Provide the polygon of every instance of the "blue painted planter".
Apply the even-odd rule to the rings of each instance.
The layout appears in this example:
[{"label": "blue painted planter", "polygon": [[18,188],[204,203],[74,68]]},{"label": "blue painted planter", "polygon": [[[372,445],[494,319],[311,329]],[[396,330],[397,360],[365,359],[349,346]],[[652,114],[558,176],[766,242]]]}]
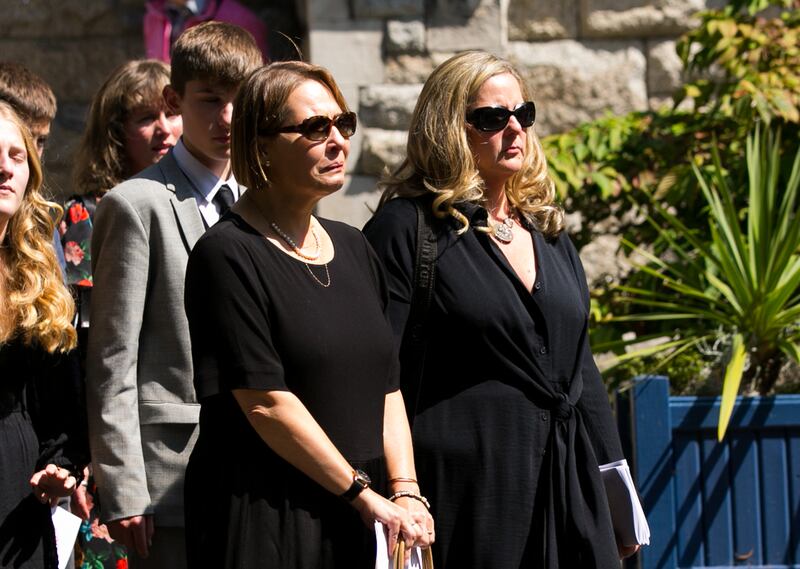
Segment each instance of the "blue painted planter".
[{"label": "blue painted planter", "polygon": [[726,437],[721,444],[715,439],[720,403],[719,397],[669,397],[667,377],[636,377],[631,388],[617,393],[617,417],[622,438],[652,531],[651,545],[625,564],[627,569],[664,569],[708,567],[800,568],[800,395],[738,398]]}]

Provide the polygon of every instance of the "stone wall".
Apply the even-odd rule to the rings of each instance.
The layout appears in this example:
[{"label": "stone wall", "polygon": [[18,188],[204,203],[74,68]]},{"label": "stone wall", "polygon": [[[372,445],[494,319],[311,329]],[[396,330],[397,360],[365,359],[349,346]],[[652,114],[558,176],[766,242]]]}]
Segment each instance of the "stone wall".
[{"label": "stone wall", "polygon": [[560,132],[609,112],[620,113],[663,105],[680,82],[680,66],[675,50],[675,39],[693,25],[693,15],[716,0],[421,0],[306,0],[311,60],[330,68],[341,85],[351,106],[360,114],[360,131],[352,143],[351,178],[347,188],[321,202],[321,214],[344,219],[356,225],[363,224],[377,200],[376,180],[386,166],[398,165],[404,156],[405,131],[421,86],[433,68],[459,50],[484,49],[508,58],[518,66],[537,100],[537,132],[541,135]]},{"label": "stone wall", "polygon": [[[50,84],[58,98],[58,112],[51,129],[52,134],[45,153],[46,183],[57,198],[74,193],[70,181],[73,155],[83,129],[90,102],[96,91],[115,68],[128,60],[143,57],[142,21],[144,13],[144,0],[1,0],[4,35],[0,39],[0,60],[18,62],[27,66]],[[283,32],[302,46],[304,34],[295,0],[240,0],[259,14],[270,27],[269,41],[273,55],[283,60],[295,56],[294,47],[277,32]]]},{"label": "stone wall", "polygon": [[[399,164],[404,154],[405,131],[421,85],[434,67],[459,50],[479,47],[507,57],[519,66],[537,101],[537,129],[540,134],[559,132],[609,111],[617,113],[661,104],[680,80],[673,39],[692,25],[691,15],[711,0],[373,0],[243,0],[263,16],[272,29],[270,42],[278,59],[291,57],[293,47],[277,32],[284,32],[300,44],[309,60],[331,69],[351,106],[360,113],[360,129],[352,141],[349,181],[344,190],[320,203],[320,214],[362,225],[377,200],[376,181],[385,167]],[[52,84],[60,104],[46,158],[48,182],[58,195],[70,194],[69,175],[72,157],[92,96],[107,75],[124,60],[143,56],[141,33],[144,0],[3,0],[5,33],[0,40],[0,59],[23,62]]]}]

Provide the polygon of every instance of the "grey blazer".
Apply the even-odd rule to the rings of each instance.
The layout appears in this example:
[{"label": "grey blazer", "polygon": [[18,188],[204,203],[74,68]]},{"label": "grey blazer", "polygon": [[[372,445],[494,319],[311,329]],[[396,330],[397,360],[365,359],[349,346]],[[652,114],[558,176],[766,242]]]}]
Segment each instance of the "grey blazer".
[{"label": "grey blazer", "polygon": [[101,199],[95,214],[91,248],[94,285],[92,296],[87,368],[87,400],[93,469],[99,489],[103,521],[154,513],[156,526],[183,526],[183,481],[185,468],[197,435],[199,407],[194,393],[188,324],[184,310],[184,282],[186,263],[192,247],[205,230],[191,186],[170,152],[158,163],[114,188]]}]

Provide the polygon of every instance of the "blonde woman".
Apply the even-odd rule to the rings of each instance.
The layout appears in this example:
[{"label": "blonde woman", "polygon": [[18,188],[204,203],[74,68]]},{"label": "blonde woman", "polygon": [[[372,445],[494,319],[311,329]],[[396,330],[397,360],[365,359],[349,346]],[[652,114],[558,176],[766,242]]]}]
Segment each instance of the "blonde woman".
[{"label": "blonde woman", "polygon": [[40,193],[42,174],[35,146],[28,130],[8,105],[0,102],[0,567],[35,569],[56,567],[56,551],[48,504],[73,493],[87,459],[82,397],[73,360],[65,354],[75,346],[76,335],[71,323],[74,308],[70,294],[63,285],[51,239],[55,224],[53,214],[59,207],[43,199]]},{"label": "blonde woman", "polygon": [[[454,56],[436,69],[425,83],[412,118],[405,162],[385,180],[381,206],[365,232],[388,271],[390,298],[389,310],[396,336],[401,339],[402,388],[409,410],[419,482],[426,488],[437,524],[436,567],[443,569],[579,568],[619,569],[619,554],[597,465],[624,458],[604,387],[591,355],[587,334],[589,295],[580,260],[563,227],[563,212],[555,203],[546,162],[534,128],[535,106],[519,74],[508,62],[475,50]],[[437,247],[432,301],[426,312],[423,337],[427,339],[422,371],[414,371],[420,355],[410,345],[420,334],[406,331],[415,280],[414,270],[417,247],[417,201],[428,212]]]}]

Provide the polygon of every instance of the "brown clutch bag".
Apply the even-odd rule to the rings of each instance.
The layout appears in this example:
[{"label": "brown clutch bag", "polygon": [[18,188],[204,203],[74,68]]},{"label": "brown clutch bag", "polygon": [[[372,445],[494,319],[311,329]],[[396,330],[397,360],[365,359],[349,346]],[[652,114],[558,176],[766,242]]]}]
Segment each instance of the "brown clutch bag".
[{"label": "brown clutch bag", "polygon": [[[406,547],[404,541],[398,541],[397,545],[395,548],[392,562],[391,569],[404,569],[404,559]],[[420,549],[422,560],[422,569],[434,569],[431,548],[424,549]]]}]

